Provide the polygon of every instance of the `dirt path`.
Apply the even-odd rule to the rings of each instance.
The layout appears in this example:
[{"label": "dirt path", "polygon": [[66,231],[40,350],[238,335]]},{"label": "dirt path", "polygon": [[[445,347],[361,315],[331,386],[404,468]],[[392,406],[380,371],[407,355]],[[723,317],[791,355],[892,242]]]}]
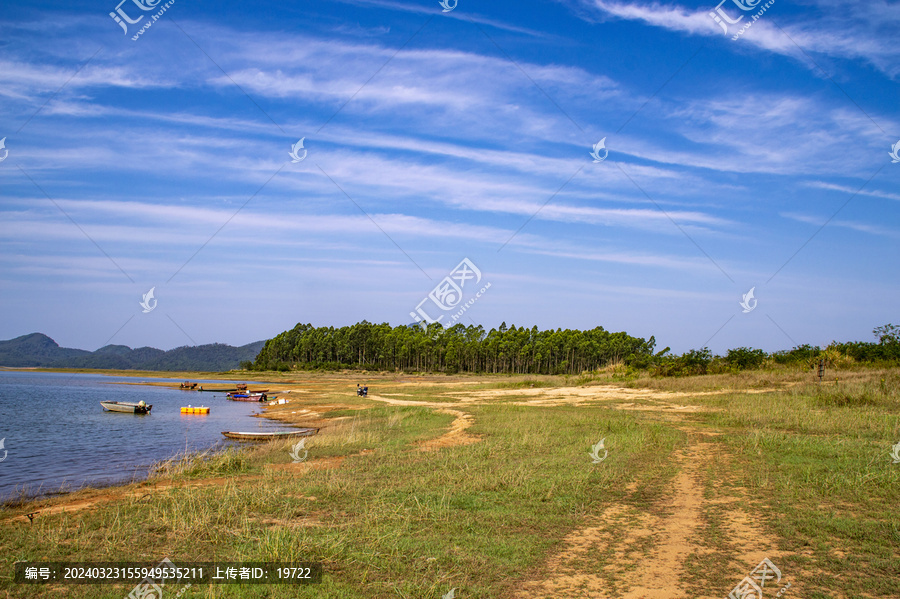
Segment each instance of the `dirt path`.
[{"label": "dirt path", "polygon": [[439,409],[438,411],[456,416],[455,420],[451,423],[451,429],[438,438],[423,443],[420,448],[425,451],[457,446],[468,445],[479,441],[480,437],[465,432],[474,422],[472,415],[459,410],[449,409]]},{"label": "dirt path", "polygon": [[457,406],[459,403],[429,402],[399,399],[369,394],[367,398],[392,405],[427,407],[435,409],[439,412],[456,416],[448,431],[439,437],[425,442],[419,448],[426,451],[457,446],[468,445],[479,441],[480,437],[464,432],[475,422],[472,415],[461,410],[453,409],[448,406]]},{"label": "dirt path", "polygon": [[[706,497],[706,470],[714,460],[728,459],[712,438],[715,434],[688,430],[691,441],[688,447],[674,455],[679,469],[668,496],[649,509],[639,509],[627,501],[610,506],[599,515],[587,518],[584,524],[566,537],[561,550],[548,558],[544,569],[551,574],[542,579],[526,582],[514,596],[524,599],[563,599],[580,598],[603,599],[672,599],[682,597],[694,599],[722,599],[764,556],[776,560],[780,555],[773,539],[769,538],[753,518],[736,505],[740,497]],[[699,593],[688,569],[692,557],[708,557],[715,551],[701,542],[706,536],[708,523],[705,517],[708,508],[724,504],[728,515],[722,530],[729,542],[729,568],[734,570],[734,576],[707,586]]]}]

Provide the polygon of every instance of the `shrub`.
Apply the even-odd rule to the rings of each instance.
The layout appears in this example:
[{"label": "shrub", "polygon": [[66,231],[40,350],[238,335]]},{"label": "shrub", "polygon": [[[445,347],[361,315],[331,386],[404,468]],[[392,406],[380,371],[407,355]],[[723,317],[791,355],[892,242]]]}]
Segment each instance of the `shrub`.
[{"label": "shrub", "polygon": [[767,358],[766,352],[761,349],[755,349],[743,347],[740,347],[728,350],[727,355],[724,360],[727,364],[740,370],[751,368],[759,368]]}]

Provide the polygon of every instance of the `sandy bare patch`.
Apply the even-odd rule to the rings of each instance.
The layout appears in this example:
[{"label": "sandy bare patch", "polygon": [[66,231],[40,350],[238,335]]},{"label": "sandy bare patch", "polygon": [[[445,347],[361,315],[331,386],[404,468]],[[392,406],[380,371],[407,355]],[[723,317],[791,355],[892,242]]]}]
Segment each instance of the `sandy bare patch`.
[{"label": "sandy bare patch", "polygon": [[[575,405],[591,401],[626,400],[646,400],[668,402],[700,397],[720,395],[735,392],[730,390],[694,392],[675,392],[607,386],[588,386],[580,387],[530,388],[483,390],[445,392],[443,396],[458,397],[460,404],[473,403],[493,399],[520,398],[525,397],[529,398],[514,403],[518,405]],[[765,393],[778,391],[774,389],[741,390],[741,393]]]},{"label": "sandy bare patch", "polygon": [[638,404],[632,403],[618,404],[613,406],[615,409],[641,411],[656,412],[674,412],[693,413],[703,411],[715,411],[711,408],[705,408],[701,406],[691,405],[681,405],[656,402],[652,404]]},{"label": "sandy bare patch", "polygon": [[[633,400],[624,406],[639,406],[633,401],[642,400],[654,402],[669,409],[683,411],[700,411],[700,406],[672,404],[668,401],[719,393],[688,393],[662,392],[645,389],[633,389],[617,387],[558,387],[560,388],[520,389],[508,389],[473,391],[453,391],[440,394],[456,401],[444,402],[426,401],[402,399],[406,394],[394,393],[382,395],[369,395],[369,399],[395,405],[431,407],[435,408],[458,407],[475,404],[489,403],[493,400],[520,399],[509,403],[516,405],[543,406],[566,405],[578,405],[592,401]],[[645,409],[640,406],[631,409]]]},{"label": "sandy bare patch", "polygon": [[[580,405],[592,402],[626,401],[624,409],[630,409],[654,411],[702,411],[703,407],[687,404],[683,400],[706,395],[717,395],[724,392],[669,392],[608,386],[590,386],[585,387],[530,388],[462,391],[450,391],[441,395],[457,400],[455,402],[440,404],[446,406],[460,406],[497,401],[507,401],[513,405],[544,406]],[[665,407],[634,407],[647,404],[635,403],[640,401],[655,403]],[[418,402],[406,399],[408,405],[423,405],[434,402]],[[679,400],[683,405],[670,403]]]},{"label": "sandy bare patch", "polygon": [[429,407],[434,408],[444,408],[450,406],[457,405],[446,402],[434,402],[398,399],[395,397],[391,397],[380,395],[369,394],[368,399],[385,403],[391,405]]},{"label": "sandy bare patch", "polygon": [[419,448],[424,451],[435,450],[443,448],[466,445],[474,443],[481,439],[464,431],[474,423],[474,418],[469,414],[458,410],[448,409],[438,409],[439,412],[451,414],[456,416],[455,420],[451,423],[451,429],[438,438],[425,442]]}]

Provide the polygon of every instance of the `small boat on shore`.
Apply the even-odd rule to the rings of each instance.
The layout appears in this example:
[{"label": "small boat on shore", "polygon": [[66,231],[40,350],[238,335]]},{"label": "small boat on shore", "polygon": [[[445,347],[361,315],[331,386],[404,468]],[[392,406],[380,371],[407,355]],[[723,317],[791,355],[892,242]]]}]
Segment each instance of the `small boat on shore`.
[{"label": "small boat on shore", "polygon": [[254,402],[263,402],[267,401],[267,396],[264,392],[259,394],[232,394],[226,398],[233,401]]},{"label": "small boat on shore", "polygon": [[294,431],[256,432],[245,432],[223,431],[222,434],[227,438],[235,440],[248,441],[266,441],[289,438],[302,437],[315,435],[319,430],[319,428],[305,428]]},{"label": "small boat on shore", "polygon": [[143,400],[138,403],[110,401],[101,401],[100,404],[106,411],[137,414],[149,414],[152,408],[152,404],[146,404]]}]

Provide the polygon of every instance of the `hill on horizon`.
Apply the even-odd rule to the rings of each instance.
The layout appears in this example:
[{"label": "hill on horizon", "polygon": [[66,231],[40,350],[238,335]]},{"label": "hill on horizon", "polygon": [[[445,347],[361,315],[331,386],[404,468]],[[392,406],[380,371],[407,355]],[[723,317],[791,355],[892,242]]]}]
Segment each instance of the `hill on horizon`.
[{"label": "hill on horizon", "polygon": [[0,366],[15,367],[41,367],[171,371],[180,370],[211,371],[221,372],[238,368],[241,362],[254,360],[266,341],[258,341],[238,347],[219,343],[194,346],[185,346],[166,351],[150,347],[132,348],[122,345],[107,345],[93,352],[77,349],[60,347],[52,338],[41,333],[33,333],[0,342]]}]

